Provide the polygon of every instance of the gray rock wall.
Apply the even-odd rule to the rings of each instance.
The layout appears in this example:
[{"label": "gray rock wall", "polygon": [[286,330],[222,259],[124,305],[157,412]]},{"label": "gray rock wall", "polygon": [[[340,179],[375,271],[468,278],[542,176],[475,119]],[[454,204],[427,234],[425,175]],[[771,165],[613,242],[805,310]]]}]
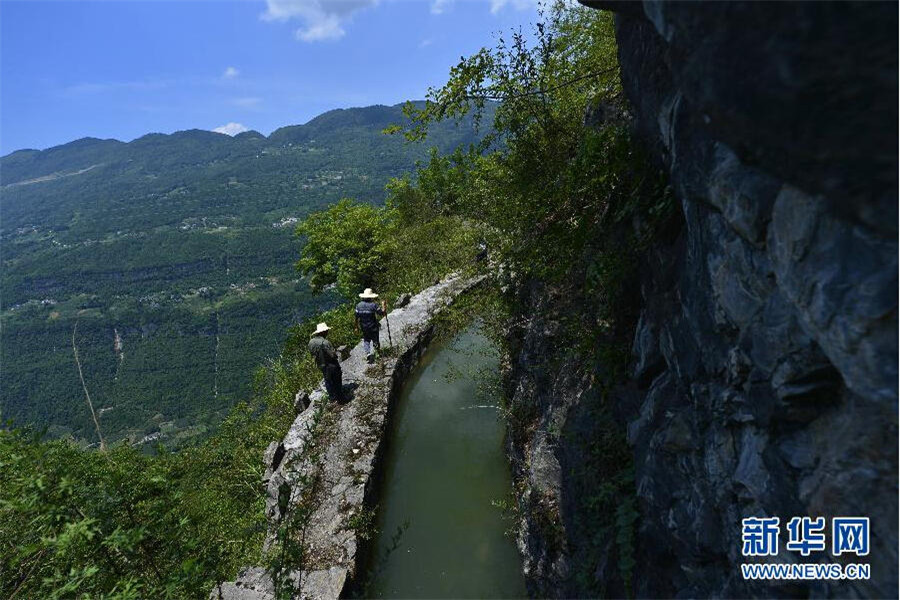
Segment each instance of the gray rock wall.
[{"label": "gray rock wall", "polygon": [[[889,3],[587,3],[618,11],[616,27],[623,84],[634,111],[634,126],[669,175],[684,218],[678,232],[642,257],[638,316],[628,377],[609,395],[634,456],[636,493],[640,511],[633,585],[636,596],[830,596],[897,597],[897,338],[897,6]],[[555,352],[540,308],[554,301],[545,289],[528,291],[530,311],[511,372],[513,401],[538,406],[537,427],[514,446],[526,505],[557,516],[557,528],[540,528],[539,519],[525,518],[520,539],[533,592],[550,596],[578,596],[587,589],[574,570],[586,533],[567,508],[581,447],[570,441],[590,418],[587,408],[598,393],[590,375],[565,362],[553,372],[536,367],[536,358]],[[741,580],[741,517],[752,516],[870,516],[872,523],[871,582],[752,584]],[[590,575],[614,595],[625,589],[607,562],[616,562],[612,543]],[[778,561],[800,560],[798,554],[785,551],[783,531]]]}]

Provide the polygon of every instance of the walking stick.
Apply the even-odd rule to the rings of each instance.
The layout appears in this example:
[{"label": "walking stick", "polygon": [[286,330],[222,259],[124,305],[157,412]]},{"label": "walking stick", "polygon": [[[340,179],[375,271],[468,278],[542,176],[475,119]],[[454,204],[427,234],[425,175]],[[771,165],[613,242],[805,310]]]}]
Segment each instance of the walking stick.
[{"label": "walking stick", "polygon": [[389,343],[392,350],[393,347],[391,333],[389,321],[386,306],[383,306],[383,310],[385,311],[385,317],[384,319],[387,326],[387,328],[389,339]]}]

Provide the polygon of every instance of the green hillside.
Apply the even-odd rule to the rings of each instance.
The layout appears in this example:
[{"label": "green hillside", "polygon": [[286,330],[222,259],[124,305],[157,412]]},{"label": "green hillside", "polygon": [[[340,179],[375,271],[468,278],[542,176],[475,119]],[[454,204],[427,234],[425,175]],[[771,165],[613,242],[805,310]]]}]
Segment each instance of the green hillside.
[{"label": "green hillside", "polygon": [[410,170],[435,145],[442,153],[478,140],[472,121],[435,127],[424,144],[409,145],[399,136],[383,136],[381,129],[404,120],[399,105],[330,111],[303,125],[280,128],[268,137],[250,131],[233,137],[201,130],[146,135],[129,143],[88,138],[43,151],[21,150],[0,159],[0,244],[3,268],[0,277],[0,365],[2,369],[1,418],[45,428],[53,435],[71,434],[90,443],[96,439],[73,357],[72,332],[77,320],[77,344],[86,382],[108,441],[127,437],[135,442],[160,433],[170,444],[207,431],[250,389],[254,368],[279,353],[287,326],[334,303],[328,294],[315,298],[293,268],[300,247],[293,235],[294,224],[310,212],[348,196],[376,204],[382,202],[387,179]]}]

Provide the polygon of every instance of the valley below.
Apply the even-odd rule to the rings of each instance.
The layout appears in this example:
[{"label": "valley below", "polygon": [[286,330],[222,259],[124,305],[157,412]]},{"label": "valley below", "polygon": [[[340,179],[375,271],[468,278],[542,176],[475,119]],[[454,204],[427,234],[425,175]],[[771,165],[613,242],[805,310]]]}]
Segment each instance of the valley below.
[{"label": "valley below", "polygon": [[302,246],[294,235],[295,224],[310,213],[346,197],[381,205],[387,180],[412,169],[433,145],[443,152],[479,139],[472,121],[437,128],[423,144],[410,144],[400,137],[381,134],[383,129],[405,119],[399,105],[330,111],[304,125],[281,128],[267,137],[251,131],[233,137],[201,130],[147,135],[129,143],[88,138],[42,151],[21,150],[0,158],[2,271],[0,278],[3,380],[0,417],[56,437],[72,437],[87,446],[98,442],[74,361],[73,330],[87,386],[107,442],[125,439],[133,445],[162,442],[171,448],[207,435],[237,402],[248,399],[256,368],[279,356],[289,328],[337,303],[329,291],[315,297],[294,266]]}]

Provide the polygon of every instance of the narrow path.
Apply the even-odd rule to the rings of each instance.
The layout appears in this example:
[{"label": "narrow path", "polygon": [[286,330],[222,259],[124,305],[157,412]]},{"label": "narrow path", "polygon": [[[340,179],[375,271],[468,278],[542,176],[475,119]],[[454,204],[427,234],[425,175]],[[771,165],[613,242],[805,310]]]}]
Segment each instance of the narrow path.
[{"label": "narrow path", "polygon": [[[425,351],[433,332],[432,319],[461,294],[478,283],[480,278],[468,279],[452,276],[414,296],[407,306],[393,310],[389,314],[394,350],[375,366],[367,364],[361,342],[342,363],[345,384],[354,387],[351,401],[344,405],[329,403],[322,384],[307,397],[298,393],[297,405],[307,407],[300,412],[283,440],[270,446],[266,456],[268,494],[266,512],[270,527],[266,548],[272,548],[279,528],[289,530],[289,539],[303,559],[303,570],[284,575],[295,597],[323,600],[340,597],[363,569],[364,555],[360,548],[369,536],[374,515],[372,507],[377,503],[374,474],[380,463],[388,414],[398,397],[405,379]],[[276,597],[271,574],[261,567],[251,567],[243,570],[235,581],[218,584],[209,597],[233,600],[270,600]],[[382,347],[388,347],[386,327],[382,329]]]},{"label": "narrow path", "polygon": [[46,182],[68,177],[76,176],[87,172],[104,165],[104,163],[92,165],[83,169],[71,172],[57,172],[35,178],[7,184],[2,186],[4,188],[8,188],[31,185],[38,183]]}]

